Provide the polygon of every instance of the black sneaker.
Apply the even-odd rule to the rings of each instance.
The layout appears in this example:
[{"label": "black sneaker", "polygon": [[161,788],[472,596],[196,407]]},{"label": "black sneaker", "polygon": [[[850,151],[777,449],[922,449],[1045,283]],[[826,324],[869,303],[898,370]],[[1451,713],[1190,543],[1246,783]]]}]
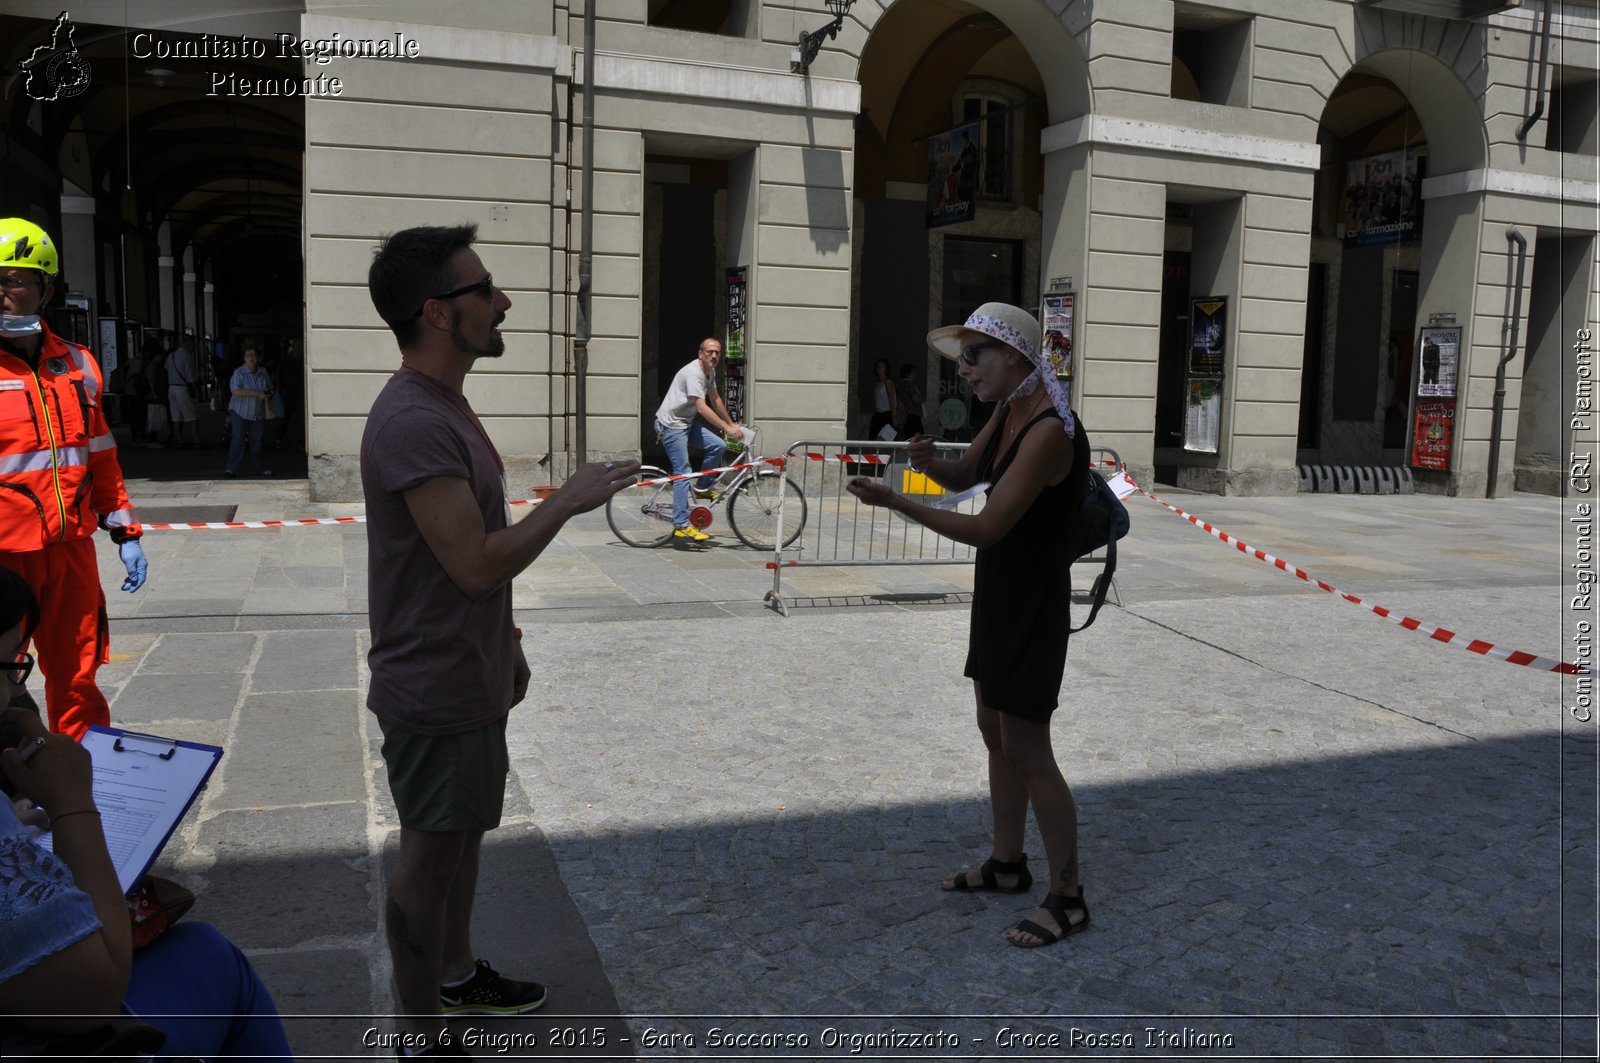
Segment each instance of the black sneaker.
[{"label": "black sneaker", "polygon": [[440,988],[441,1010],[444,1015],[505,1015],[531,1012],[542,1006],[546,998],[546,988],[538,983],[513,980],[500,975],[485,961],[478,959],[474,973],[468,981],[460,985]]}]

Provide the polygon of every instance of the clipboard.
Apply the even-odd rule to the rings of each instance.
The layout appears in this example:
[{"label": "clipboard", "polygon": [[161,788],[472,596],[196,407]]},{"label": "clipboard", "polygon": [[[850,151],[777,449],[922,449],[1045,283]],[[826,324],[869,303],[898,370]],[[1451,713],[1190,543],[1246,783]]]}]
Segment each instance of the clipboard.
[{"label": "clipboard", "polygon": [[[80,744],[90,752],[93,764],[93,798],[99,811],[108,849],[123,892],[128,892],[148,871],[207,782],[224,751],[219,747],[91,724]],[[51,835],[45,833],[38,842],[50,849]]]}]

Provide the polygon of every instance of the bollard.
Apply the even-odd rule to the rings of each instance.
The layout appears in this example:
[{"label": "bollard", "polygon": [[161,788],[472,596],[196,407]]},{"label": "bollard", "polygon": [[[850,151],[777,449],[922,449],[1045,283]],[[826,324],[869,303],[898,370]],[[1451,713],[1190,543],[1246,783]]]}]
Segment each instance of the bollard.
[{"label": "bollard", "polygon": [[1411,471],[1408,466],[1399,466],[1397,470],[1398,476],[1397,493],[1409,495],[1414,493],[1415,486]]},{"label": "bollard", "polygon": [[1356,485],[1358,493],[1365,495],[1373,495],[1377,492],[1375,471],[1373,467],[1355,467],[1354,472]]},{"label": "bollard", "polygon": [[1333,470],[1335,478],[1337,492],[1343,494],[1353,494],[1357,492],[1355,476],[1353,468],[1349,466],[1335,466]]},{"label": "bollard", "polygon": [[1377,475],[1377,493],[1381,495],[1391,495],[1395,493],[1397,477],[1394,467],[1378,467],[1376,471]]},{"label": "bollard", "polygon": [[1308,464],[1299,464],[1299,492],[1308,493],[1316,491],[1316,480],[1314,467]]},{"label": "bollard", "polygon": [[1321,493],[1334,493],[1337,489],[1337,482],[1332,467],[1327,465],[1316,465],[1317,491]]}]

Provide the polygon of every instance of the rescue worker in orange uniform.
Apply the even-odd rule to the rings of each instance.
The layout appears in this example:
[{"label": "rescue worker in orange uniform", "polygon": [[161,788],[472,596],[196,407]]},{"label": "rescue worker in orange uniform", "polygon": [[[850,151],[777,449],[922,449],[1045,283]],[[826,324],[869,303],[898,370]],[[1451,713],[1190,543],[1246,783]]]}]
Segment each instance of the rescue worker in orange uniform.
[{"label": "rescue worker in orange uniform", "polygon": [[43,674],[50,728],[80,740],[90,724],[109,724],[109,707],[95,680],[97,669],[109,660],[108,622],[92,536],[98,526],[109,532],[128,574],[121,589],[134,592],[146,582],[147,562],[139,542],[142,530],[125,490],[114,439],[103,412],[101,370],[89,350],[55,336],[38,314],[54,295],[59,263],[56,245],[40,227],[21,218],[0,219],[0,565],[14,569],[27,581],[41,602],[43,621],[32,637]]}]

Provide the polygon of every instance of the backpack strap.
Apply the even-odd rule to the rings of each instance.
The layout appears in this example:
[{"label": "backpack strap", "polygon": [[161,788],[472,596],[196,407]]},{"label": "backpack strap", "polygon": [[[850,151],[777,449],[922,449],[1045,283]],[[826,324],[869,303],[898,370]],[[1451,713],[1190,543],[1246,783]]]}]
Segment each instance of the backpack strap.
[{"label": "backpack strap", "polygon": [[1089,616],[1081,625],[1069,629],[1069,634],[1075,634],[1092,625],[1098,613],[1106,600],[1110,585],[1116,571],[1117,544],[1117,536],[1113,534],[1108,540],[1103,571],[1097,576],[1091,591],[1091,604]]}]

